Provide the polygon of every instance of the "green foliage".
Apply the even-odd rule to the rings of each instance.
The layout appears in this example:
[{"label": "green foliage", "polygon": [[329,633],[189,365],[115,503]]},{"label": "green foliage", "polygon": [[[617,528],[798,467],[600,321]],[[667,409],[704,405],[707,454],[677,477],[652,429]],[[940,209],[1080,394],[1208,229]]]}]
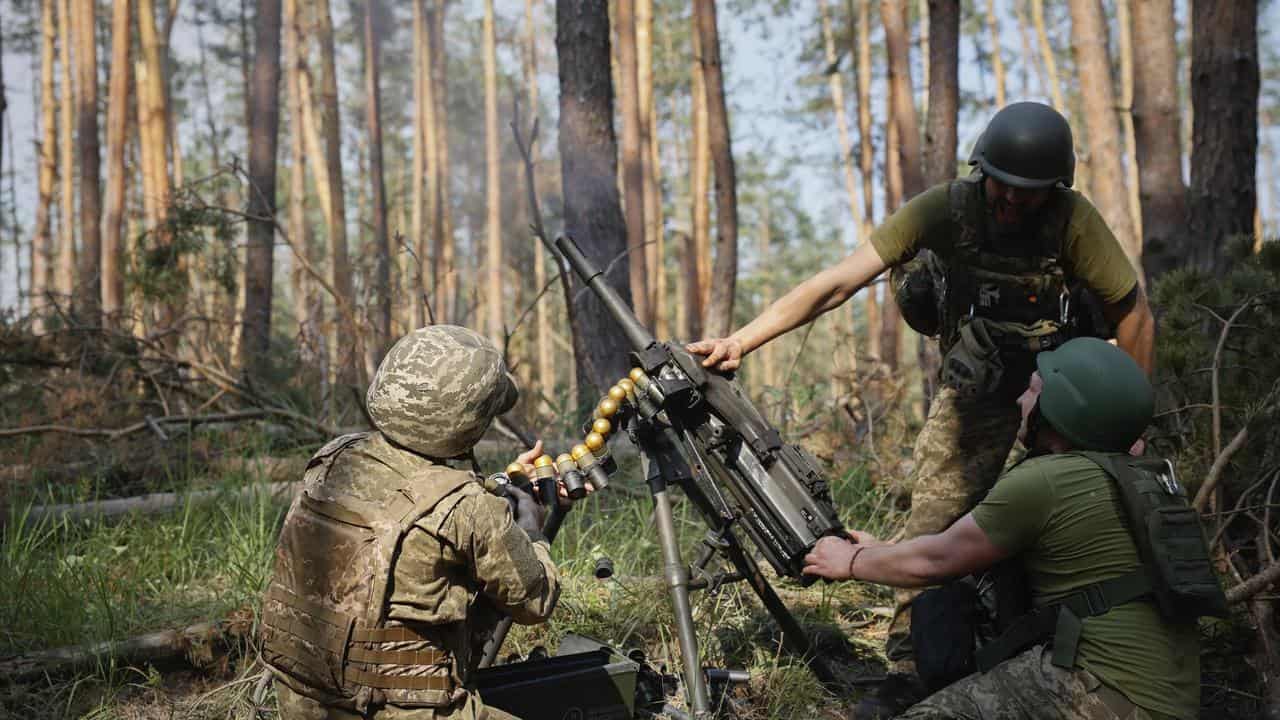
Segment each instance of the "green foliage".
[{"label": "green foliage", "polygon": [[169,215],[165,222],[140,234],[134,246],[134,254],[129,259],[126,280],[130,286],[139,290],[144,298],[151,301],[167,301],[182,297],[188,289],[187,259],[207,252],[206,274],[215,285],[229,295],[234,295],[237,287],[238,262],[233,249],[236,225],[226,211],[207,206],[193,198],[180,197],[169,209]]}]

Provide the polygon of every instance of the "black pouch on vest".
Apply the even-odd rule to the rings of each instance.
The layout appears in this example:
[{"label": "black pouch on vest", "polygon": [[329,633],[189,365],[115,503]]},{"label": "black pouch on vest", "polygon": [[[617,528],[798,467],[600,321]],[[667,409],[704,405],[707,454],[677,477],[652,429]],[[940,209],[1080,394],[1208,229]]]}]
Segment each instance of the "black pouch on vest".
[{"label": "black pouch on vest", "polygon": [[914,653],[917,673],[929,692],[932,693],[976,671],[974,656],[976,634],[985,614],[972,578],[967,577],[922,592],[911,604],[911,642]]}]

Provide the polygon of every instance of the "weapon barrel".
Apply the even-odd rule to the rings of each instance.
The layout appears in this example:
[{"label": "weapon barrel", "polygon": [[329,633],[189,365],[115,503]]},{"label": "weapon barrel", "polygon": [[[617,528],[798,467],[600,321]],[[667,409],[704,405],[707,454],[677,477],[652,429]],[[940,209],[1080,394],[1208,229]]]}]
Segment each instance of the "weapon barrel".
[{"label": "weapon barrel", "polygon": [[610,314],[620,325],[635,350],[642,351],[656,343],[656,339],[638,320],[631,309],[605,280],[601,272],[582,252],[573,239],[561,235],[554,243],[586,286],[591,289],[603,303]]}]

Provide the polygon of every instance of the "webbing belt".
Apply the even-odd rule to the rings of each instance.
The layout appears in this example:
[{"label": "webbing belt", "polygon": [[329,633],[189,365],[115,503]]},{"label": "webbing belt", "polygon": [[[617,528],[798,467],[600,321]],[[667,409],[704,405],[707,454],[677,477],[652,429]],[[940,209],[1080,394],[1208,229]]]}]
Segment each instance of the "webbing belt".
[{"label": "webbing belt", "polygon": [[343,665],[343,675],[346,682],[381,689],[432,690],[451,692],[454,684],[448,675],[428,677],[386,674],[353,666],[349,662],[370,665],[397,665],[447,667],[451,660],[451,653],[432,647],[415,650],[384,650],[365,646],[371,644],[399,642],[431,642],[429,638],[406,626],[383,628],[354,627],[354,618],[332,610],[274,584],[266,593],[266,599],[278,602],[299,612],[302,616],[317,620],[330,628],[320,627],[297,618],[279,618],[268,622],[268,628],[288,633],[326,650],[337,657]]},{"label": "webbing belt", "polygon": [[992,333],[993,340],[1000,349],[1007,350],[1038,352],[1054,349],[1068,340],[1072,337],[1064,330],[1059,330],[1054,332],[1041,335],[1026,336],[1015,333]]},{"label": "webbing belt", "polygon": [[979,670],[985,672],[1037,642],[1052,636],[1053,644],[1051,661],[1056,666],[1066,669],[1073,669],[1083,626],[1082,619],[1104,614],[1114,607],[1133,601],[1152,592],[1151,582],[1143,569],[1089,585],[1060,600],[1036,609],[1016,619],[1004,633],[975,652],[976,663]]}]

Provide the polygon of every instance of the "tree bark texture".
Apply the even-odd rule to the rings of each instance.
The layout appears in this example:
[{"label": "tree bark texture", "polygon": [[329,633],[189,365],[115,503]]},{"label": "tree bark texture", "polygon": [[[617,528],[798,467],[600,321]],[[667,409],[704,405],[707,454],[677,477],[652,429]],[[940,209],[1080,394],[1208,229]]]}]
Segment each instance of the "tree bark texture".
[{"label": "tree bark texture", "polygon": [[497,103],[496,45],[493,0],[485,0],[484,31],[484,64],[486,163],[486,292],[485,306],[487,313],[486,325],[488,336],[501,349],[505,344],[503,325],[503,254],[501,224],[501,174]]},{"label": "tree bark texture", "polygon": [[[1000,20],[995,7],[995,0],[987,0],[986,11],[986,22],[991,45],[989,49],[991,54],[995,88],[995,100],[997,108],[1002,108],[1006,103],[1006,75],[1003,58],[1003,51],[1000,38]],[[930,88],[931,108],[933,103],[934,92],[937,87],[932,81],[933,74],[936,69],[934,65],[934,55],[930,54]],[[930,0],[930,24],[933,25],[934,7],[940,3]],[[956,41],[957,45],[959,37],[958,26],[958,20],[959,10],[957,1],[956,13],[957,21]],[[935,27],[931,27],[931,34],[934,34],[934,42],[937,41]]]},{"label": "tree bark texture", "polygon": [[[617,145],[613,127],[613,88],[610,73],[609,21],[606,4],[592,0],[556,0],[556,42],[560,83],[560,108],[559,131],[566,234],[577,241],[589,259],[602,269],[606,280],[628,303],[630,293],[626,233],[617,188]],[[591,388],[588,397],[596,398],[629,370],[626,355],[631,350],[620,328],[590,291],[585,291],[575,275],[573,301],[568,308],[580,389]]]},{"label": "tree bark texture", "polygon": [[[862,178],[863,222],[862,237],[869,240],[873,228],[875,153],[871,114],[871,89],[872,73],[870,31],[872,0],[858,0],[856,30],[857,46],[856,50],[857,64],[856,81],[857,107],[859,130],[859,165]],[[867,331],[867,355],[874,360],[879,360],[881,355],[880,310],[877,287],[866,288],[865,314]]]},{"label": "tree bark texture", "polygon": [[364,9],[365,83],[367,123],[369,142],[370,175],[374,238],[375,268],[372,323],[374,338],[368,349],[372,354],[370,365],[375,368],[391,344],[391,327],[392,305],[390,273],[391,257],[385,189],[381,116],[380,67],[381,54],[379,40],[382,30],[375,28],[379,7],[377,0],[367,0]]},{"label": "tree bark texture", "polygon": [[95,5],[94,0],[74,0],[73,11],[77,14],[72,24],[75,44],[77,127],[77,152],[79,156],[79,177],[81,246],[79,255],[76,311],[82,321],[95,325],[101,323],[101,199],[98,121],[98,92]]},{"label": "tree bark texture", "polygon": [[1176,26],[1173,0],[1133,0],[1130,15],[1134,49],[1133,119],[1136,163],[1138,167],[1143,239],[1143,262],[1149,277],[1155,277],[1181,263],[1179,255],[1186,243],[1182,236],[1186,229],[1187,215],[1187,188],[1182,174],[1180,113],[1178,100]]},{"label": "tree bark texture", "polygon": [[[347,242],[344,179],[341,158],[341,119],[335,65],[335,50],[330,0],[317,0],[314,5],[316,36],[319,44],[321,73],[319,88],[321,111],[321,132],[324,140],[323,155],[325,185],[317,190],[327,197],[326,216],[330,261],[330,281],[340,299],[338,303],[351,308],[354,300],[352,275]],[[352,324],[349,311],[339,314],[329,345],[331,356],[330,365],[348,382],[355,381],[363,364],[350,349],[354,344],[354,336],[360,330]]]},{"label": "tree bark texture", "polygon": [[1073,49],[1079,74],[1089,152],[1089,159],[1094,203],[1135,267],[1141,266],[1141,249],[1133,227],[1124,180],[1125,176],[1122,160],[1124,145],[1118,116],[1111,63],[1107,40],[1108,34],[1100,0],[1070,0]]},{"label": "tree bark texture", "polygon": [[[547,298],[537,302],[535,309],[535,355],[537,387],[540,392],[540,398],[535,407],[541,412],[550,412],[546,399],[554,397],[556,386],[556,369],[553,359],[549,309]],[[535,0],[525,0],[525,74],[526,96],[529,116],[536,119],[539,114],[539,90],[537,81],[538,53],[538,34],[535,18]],[[547,250],[542,243],[542,239],[534,237],[532,241],[533,248],[535,288],[540,291],[547,285]],[[532,185],[529,189],[531,198],[539,197],[535,173],[530,172],[527,177]],[[528,209],[531,215],[539,211],[536,203]],[[540,219],[530,218],[534,222]]]},{"label": "tree bark texture", "polygon": [[61,227],[56,274],[56,287],[60,303],[66,304],[71,300],[76,288],[77,259],[75,209],[75,157],[73,121],[75,111],[71,48],[74,42],[71,24],[73,19],[69,0],[60,0],[58,8],[60,83],[59,145],[61,154]]},{"label": "tree bark texture", "polygon": [[1130,221],[1137,247],[1142,250],[1142,236],[1139,181],[1135,147],[1135,135],[1132,112],[1134,71],[1133,64],[1133,39],[1130,20],[1131,0],[1116,0],[1115,5],[1120,58],[1118,68],[1120,75],[1120,94],[1118,110],[1124,147],[1125,163],[1125,185]]},{"label": "tree bark texture", "polygon": [[427,61],[429,37],[426,26],[424,0],[412,0],[413,24],[413,93],[412,160],[410,174],[410,244],[418,261],[414,280],[411,285],[413,289],[413,323],[416,328],[426,325],[425,297],[427,288],[426,278],[430,268],[430,237],[427,231],[425,209],[426,195],[425,182],[428,163],[426,157],[427,138],[426,95],[430,68]]},{"label": "tree bark texture", "polygon": [[1221,275],[1228,268],[1226,249],[1234,239],[1252,234],[1257,198],[1256,187],[1259,75],[1257,35],[1258,3],[1254,0],[1227,2],[1192,0],[1192,76],[1191,93],[1193,105],[1189,234],[1179,256],[1208,271]]},{"label": "tree bark texture", "polygon": [[892,121],[897,127],[898,151],[902,183],[902,203],[923,191],[925,187],[921,166],[921,152],[919,124],[913,95],[906,15],[906,6],[891,0],[881,0],[881,15],[885,30],[885,38],[888,61],[889,82],[893,89],[890,95],[892,102]]},{"label": "tree bark texture", "polygon": [[839,66],[839,57],[836,50],[830,6],[827,0],[819,0],[820,11],[829,89],[838,133],[841,162],[846,188],[847,199],[855,229],[855,242],[864,241],[868,238],[859,235],[863,229],[861,205],[853,165],[854,161],[852,142],[846,112],[843,79]]},{"label": "tree bark texture", "polygon": [[[155,234],[150,246],[162,250],[172,249],[172,237],[167,225],[172,197],[172,182],[165,150],[168,146],[169,106],[165,85],[159,32],[156,25],[154,0],[139,0],[137,17],[141,55],[140,62],[135,64],[135,77],[139,99],[138,106],[139,146],[143,164],[144,194],[149,203],[147,212],[149,231]],[[161,302],[156,323],[160,329],[170,329],[181,313],[184,302],[181,289],[178,294]],[[182,264],[176,256],[170,255],[166,260],[166,272],[181,272]],[[175,343],[177,335],[170,335]]]},{"label": "tree bark texture", "polygon": [[[930,186],[954,179],[957,167],[957,117],[959,106],[959,80],[958,76],[960,13],[960,0],[929,0],[930,50],[928,61],[930,89],[925,131],[924,186]],[[1003,75],[1002,70],[998,82],[998,95],[1003,98]]]},{"label": "tree bark texture", "polygon": [[1047,75],[1048,93],[1052,99],[1052,104],[1059,112],[1066,113],[1067,107],[1062,95],[1054,50],[1047,33],[1044,15],[1043,0],[1031,0],[1033,21],[1036,31],[1040,47],[1042,61]]},{"label": "tree bark texture", "polygon": [[[891,120],[887,123],[886,140],[884,152],[885,199],[886,215],[896,210],[904,201],[901,155],[898,150],[901,133],[899,125]],[[881,321],[879,330],[882,362],[891,371],[897,371],[900,352],[901,321],[899,308],[886,285],[883,304],[881,308]],[[890,81],[886,101],[886,117],[893,117],[896,88]]]},{"label": "tree bark texture", "polygon": [[31,244],[29,292],[34,332],[44,331],[44,312],[50,290],[52,253],[54,241],[52,216],[57,172],[58,139],[57,132],[57,100],[55,82],[55,51],[57,32],[54,2],[42,2],[41,7],[41,79],[40,110],[41,140],[39,148],[38,196],[34,231]]},{"label": "tree bark texture", "polygon": [[131,55],[131,0],[117,0],[113,5],[111,59],[111,72],[108,95],[107,146],[107,186],[102,248],[102,309],[105,316],[117,314],[124,308],[123,242],[122,237],[128,180],[125,163],[125,147],[127,140],[132,76]]},{"label": "tree bark texture", "polygon": [[645,213],[644,151],[642,140],[636,37],[635,0],[617,0],[616,11],[617,50],[622,131],[621,151],[624,218],[626,222],[631,294],[636,316],[645,327],[652,327],[649,299]]},{"label": "tree bark texture", "polygon": [[726,102],[716,12],[715,0],[694,0],[693,5],[701,48],[700,60],[703,70],[707,112],[709,147],[715,171],[717,237],[709,303],[706,309],[704,331],[710,337],[723,337],[732,330],[737,270],[737,234],[738,230],[736,176]]},{"label": "tree bark texture", "polygon": [[[301,84],[305,66],[304,32],[298,10],[298,0],[283,0],[284,59],[289,115],[291,120],[288,231],[295,247],[305,253],[307,261],[314,267],[321,267],[321,259],[315,256],[311,228],[307,218],[307,192],[306,181],[307,163],[305,116]],[[291,282],[294,294],[293,305],[298,327],[298,337],[302,357],[313,360],[318,359],[321,349],[319,336],[322,328],[322,308],[316,288],[318,282],[307,273],[301,258],[291,258]],[[311,162],[320,160],[318,154]]]},{"label": "tree bark texture", "polygon": [[435,253],[438,258],[435,292],[438,299],[438,322],[453,322],[456,315],[458,281],[454,266],[455,260],[454,222],[452,213],[450,144],[448,137],[449,120],[448,103],[448,58],[444,44],[444,28],[448,0],[436,0],[434,12],[428,14],[429,24],[432,80],[433,84],[434,118],[437,165],[436,179],[438,199],[437,203],[439,243]]},{"label": "tree bark texture", "polygon": [[653,0],[635,0],[637,76],[644,197],[645,239],[645,268],[647,272],[648,306],[655,334],[659,337],[669,336],[665,314],[666,299],[665,244],[662,201],[660,187],[660,159],[657,130],[657,119],[654,86],[654,54],[653,47],[654,13]]},{"label": "tree bark texture", "polygon": [[280,43],[282,19],[281,0],[258,0],[255,24],[255,47],[251,81],[251,124],[249,130],[249,170],[247,247],[245,273],[245,299],[240,364],[245,370],[258,374],[268,366],[269,355],[276,200],[276,163],[279,122]]},{"label": "tree bark texture", "polygon": [[710,202],[709,197],[711,174],[708,121],[704,71],[701,61],[701,42],[695,26],[691,32],[694,58],[691,73],[692,143],[690,169],[691,173],[690,192],[691,229],[695,252],[690,260],[694,271],[696,305],[689,308],[691,338],[704,336],[704,313],[710,302],[711,270]]}]

